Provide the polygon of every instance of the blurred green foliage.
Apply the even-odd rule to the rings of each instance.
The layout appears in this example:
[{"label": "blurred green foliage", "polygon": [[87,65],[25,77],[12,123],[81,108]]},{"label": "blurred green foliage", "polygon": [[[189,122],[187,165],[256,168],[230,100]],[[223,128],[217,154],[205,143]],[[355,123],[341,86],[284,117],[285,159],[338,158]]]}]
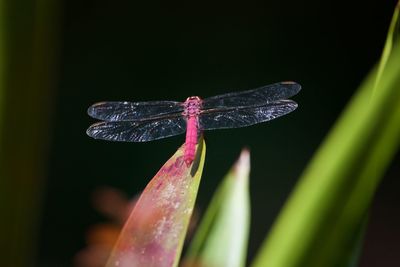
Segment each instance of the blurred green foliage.
[{"label": "blurred green foliage", "polygon": [[398,8],[395,13],[381,61],[377,71],[372,71],[357,92],[305,171],[294,191],[284,208],[254,263],[253,267],[280,266],[290,267],[299,266],[348,266],[348,256],[354,245],[375,193],[386,170],[398,149],[400,132],[400,42],[393,41],[393,32],[398,22]]},{"label": "blurred green foliage", "polygon": [[49,140],[50,136],[49,129],[52,107],[52,100],[54,87],[58,34],[58,1],[42,0],[33,1],[13,0],[5,0],[0,2],[0,130],[0,202],[2,219],[0,225],[0,243],[1,265],[7,267],[30,266],[37,253],[38,232],[42,205],[44,178],[47,174],[47,166]]}]

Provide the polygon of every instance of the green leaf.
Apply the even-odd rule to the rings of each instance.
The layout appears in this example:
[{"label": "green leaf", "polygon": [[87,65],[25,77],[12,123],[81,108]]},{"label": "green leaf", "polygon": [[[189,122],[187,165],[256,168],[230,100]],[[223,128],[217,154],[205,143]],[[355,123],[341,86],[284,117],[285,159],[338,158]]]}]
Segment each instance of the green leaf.
[{"label": "green leaf", "polygon": [[258,267],[331,266],[339,266],[352,249],[354,245],[354,236],[359,231],[362,220],[367,214],[370,203],[388,165],[398,149],[400,138],[400,42],[394,42],[380,73],[373,71],[359,89],[303,174],[299,182],[276,222],[268,238],[264,243],[252,266]]},{"label": "green leaf", "polygon": [[177,266],[188,226],[197,194],[203,168],[205,155],[205,144],[202,138],[197,147],[196,159],[191,165],[187,166],[183,159],[184,147],[183,145],[164,165],[150,182],[142,193],[131,214],[125,224],[106,266],[125,267],[164,267]]},{"label": "green leaf", "polygon": [[250,157],[248,150],[243,150],[239,159],[230,171],[226,176],[214,195],[188,251],[184,266],[240,267],[245,265],[250,218],[250,201],[248,183],[249,183]]},{"label": "green leaf", "polygon": [[58,59],[59,54],[58,37],[61,19],[61,1],[45,0],[28,1],[24,0],[0,0],[0,7],[0,213],[3,217],[0,223],[0,230],[1,266],[23,267],[33,265],[37,256],[38,244],[45,188],[44,183],[48,174],[49,160],[49,148],[52,143],[49,137],[53,131],[53,113],[55,105],[54,92],[58,89],[56,78],[59,71]]},{"label": "green leaf", "polygon": [[350,247],[349,251],[342,257],[341,258],[343,259],[343,263],[338,264],[338,266],[351,267],[357,267],[358,265],[358,261],[362,251],[363,244],[364,238],[368,223],[368,216],[365,216],[361,223],[360,224],[358,231],[354,233],[354,239],[352,247]]},{"label": "green leaf", "polygon": [[386,66],[386,64],[391,53],[393,47],[393,43],[397,41],[400,27],[399,15],[400,9],[400,0],[396,5],[395,9],[390,25],[389,29],[384,48],[382,53],[377,72],[377,74],[374,87],[374,94],[378,89],[378,85],[382,76],[382,74]]}]

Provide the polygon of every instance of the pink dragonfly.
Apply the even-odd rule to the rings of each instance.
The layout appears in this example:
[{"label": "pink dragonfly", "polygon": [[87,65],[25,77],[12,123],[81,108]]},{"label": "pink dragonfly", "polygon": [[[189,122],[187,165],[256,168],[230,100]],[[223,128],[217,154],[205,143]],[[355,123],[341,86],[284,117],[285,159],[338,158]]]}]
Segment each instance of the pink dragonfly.
[{"label": "pink dragonfly", "polygon": [[203,130],[207,130],[244,127],[271,120],[289,113],[297,108],[297,102],[286,99],[300,92],[301,86],[294,82],[281,82],[250,90],[219,95],[203,99],[196,96],[188,97],[185,102],[165,101],[133,102],[102,102],[92,105],[88,110],[89,116],[103,121],[91,125],[87,130],[87,134],[92,138],[113,141],[142,142],[150,141],[177,135],[186,132],[184,159],[187,165],[191,164],[195,157],[195,148],[199,135]]}]

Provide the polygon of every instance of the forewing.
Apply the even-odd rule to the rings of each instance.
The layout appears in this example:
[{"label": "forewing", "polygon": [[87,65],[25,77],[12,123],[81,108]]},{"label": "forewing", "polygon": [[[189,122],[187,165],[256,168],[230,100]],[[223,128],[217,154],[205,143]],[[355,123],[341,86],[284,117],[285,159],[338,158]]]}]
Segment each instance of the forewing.
[{"label": "forewing", "polygon": [[230,128],[236,128],[248,126],[259,123],[268,121],[284,115],[291,112],[297,108],[297,103],[291,100],[280,100],[268,104],[263,106],[248,108],[236,108],[228,110],[216,110],[202,113],[199,119],[200,129],[204,130],[208,130]]},{"label": "forewing", "polygon": [[258,106],[265,105],[272,102],[279,100],[286,99],[296,94],[301,90],[301,86],[294,82],[282,82],[269,85],[250,90],[225,94],[207,98],[203,100],[202,107],[204,110],[216,108],[244,107],[253,106]]},{"label": "forewing", "polygon": [[184,133],[186,129],[186,122],[183,116],[175,116],[177,117],[166,118],[162,120],[157,120],[141,122],[118,121],[104,122],[100,122],[92,125],[87,129],[87,133],[90,137],[111,141],[140,142],[145,142],[159,139]]},{"label": "forewing", "polygon": [[92,117],[100,120],[109,121],[141,121],[151,119],[173,113],[182,112],[183,110],[182,102],[166,101],[135,102],[110,102],[100,102],[93,105],[89,107],[88,111],[88,115]]}]

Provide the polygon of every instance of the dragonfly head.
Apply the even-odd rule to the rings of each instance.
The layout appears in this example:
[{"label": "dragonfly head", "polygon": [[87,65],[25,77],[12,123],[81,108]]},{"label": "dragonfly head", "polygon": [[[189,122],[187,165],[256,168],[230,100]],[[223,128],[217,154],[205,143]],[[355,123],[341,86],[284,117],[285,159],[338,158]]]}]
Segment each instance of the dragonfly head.
[{"label": "dragonfly head", "polygon": [[185,102],[193,102],[197,101],[200,102],[201,100],[201,98],[197,96],[191,96],[187,98]]}]

